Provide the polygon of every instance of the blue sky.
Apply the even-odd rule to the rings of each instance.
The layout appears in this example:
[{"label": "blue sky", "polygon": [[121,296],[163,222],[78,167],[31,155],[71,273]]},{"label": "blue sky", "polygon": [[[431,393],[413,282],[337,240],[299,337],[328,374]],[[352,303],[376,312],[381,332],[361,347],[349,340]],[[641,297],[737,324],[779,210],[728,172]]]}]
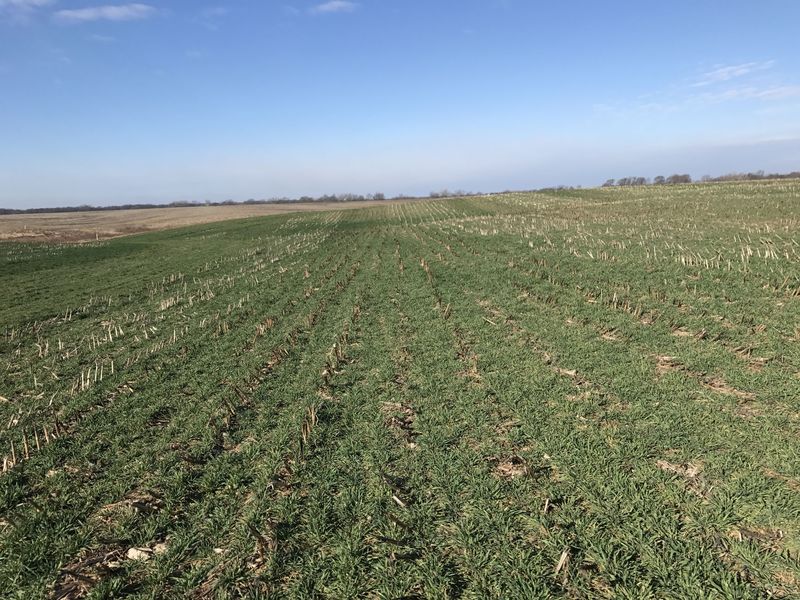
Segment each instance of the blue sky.
[{"label": "blue sky", "polygon": [[345,192],[426,193],[443,188],[488,191],[566,184],[594,186],[611,177],[689,172],[696,176],[739,170],[800,170],[800,2],[720,0],[534,2],[530,0],[278,0],[211,2],[183,0],[103,4],[104,0],[0,0],[0,207],[16,207],[261,198]]}]

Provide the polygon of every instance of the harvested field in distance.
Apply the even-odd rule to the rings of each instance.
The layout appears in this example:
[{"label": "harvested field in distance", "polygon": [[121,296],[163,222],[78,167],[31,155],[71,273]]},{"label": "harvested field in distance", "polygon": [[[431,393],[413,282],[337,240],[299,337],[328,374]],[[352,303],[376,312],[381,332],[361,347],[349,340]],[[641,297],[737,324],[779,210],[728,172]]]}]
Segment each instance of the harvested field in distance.
[{"label": "harvested field in distance", "polygon": [[0,358],[0,579],[3,598],[205,598],[262,597],[485,598],[798,598],[800,589],[800,181],[761,182],[573,190],[390,204],[355,210],[303,213],[212,223],[86,244],[0,244]]},{"label": "harvested field in distance", "polygon": [[246,205],[210,206],[86,211],[0,215],[0,240],[31,241],[54,243],[62,242],[76,242],[107,239],[132,234],[227,220],[299,212],[339,210],[362,208],[414,200],[390,201],[367,201],[350,202],[278,203]]}]

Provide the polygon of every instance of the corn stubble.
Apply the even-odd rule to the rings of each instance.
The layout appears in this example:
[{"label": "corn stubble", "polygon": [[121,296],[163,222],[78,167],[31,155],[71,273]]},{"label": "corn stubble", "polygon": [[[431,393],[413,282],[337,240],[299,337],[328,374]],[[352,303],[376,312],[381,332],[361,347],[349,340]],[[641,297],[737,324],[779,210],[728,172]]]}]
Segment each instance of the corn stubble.
[{"label": "corn stubble", "polygon": [[788,598],[800,596],[800,349],[800,211],[800,182],[776,181],[515,193],[218,223],[82,245],[0,244],[3,373],[0,380],[0,575],[3,598],[188,597],[349,597]]}]

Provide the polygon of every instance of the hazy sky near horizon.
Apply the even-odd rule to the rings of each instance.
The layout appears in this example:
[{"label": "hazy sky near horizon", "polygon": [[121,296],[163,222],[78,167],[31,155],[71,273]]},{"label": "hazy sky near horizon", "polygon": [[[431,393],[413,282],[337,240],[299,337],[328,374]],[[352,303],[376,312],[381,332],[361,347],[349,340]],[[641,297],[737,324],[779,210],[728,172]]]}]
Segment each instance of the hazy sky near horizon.
[{"label": "hazy sky near horizon", "polygon": [[18,207],[261,198],[347,192],[426,193],[443,188],[488,191],[566,184],[592,186],[612,177],[688,172],[695,176],[741,170],[800,171],[800,1],[680,0],[659,3],[636,0],[537,2],[530,0],[311,0],[245,1],[152,0],[104,4],[104,0],[0,0],[0,207]]}]

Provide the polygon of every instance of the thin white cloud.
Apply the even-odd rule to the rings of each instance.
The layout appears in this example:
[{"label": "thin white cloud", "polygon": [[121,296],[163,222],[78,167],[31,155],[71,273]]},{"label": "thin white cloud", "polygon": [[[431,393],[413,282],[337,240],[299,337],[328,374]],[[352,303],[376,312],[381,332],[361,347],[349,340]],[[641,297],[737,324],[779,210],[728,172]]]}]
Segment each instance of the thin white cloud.
[{"label": "thin white cloud", "polygon": [[800,85],[778,85],[765,87],[746,86],[731,88],[718,92],[701,94],[695,97],[698,101],[709,103],[716,103],[734,100],[781,100],[789,98],[800,97]]},{"label": "thin white cloud", "polygon": [[106,35],[98,34],[92,34],[87,37],[88,40],[93,42],[100,43],[113,43],[117,40],[115,37]]},{"label": "thin white cloud", "polygon": [[219,22],[230,14],[230,10],[228,8],[221,6],[209,6],[200,11],[194,20],[194,22],[212,31],[216,31],[220,29]]},{"label": "thin white cloud", "polygon": [[634,100],[614,102],[597,102],[592,107],[594,112],[624,118],[637,113],[674,113],[679,111],[705,109],[724,103],[746,103],[775,104],[781,101],[800,98],[800,84],[787,78],[781,73],[773,69],[776,61],[770,60],[761,62],[755,61],[733,65],[719,66],[703,74],[700,80],[677,83],[667,88],[640,95]]},{"label": "thin white cloud", "polygon": [[340,13],[347,13],[355,11],[358,6],[357,3],[346,0],[330,0],[330,1],[315,5],[309,9],[309,13],[317,15]]},{"label": "thin white cloud", "polygon": [[594,111],[601,113],[607,113],[622,116],[628,115],[631,110],[643,113],[672,113],[689,109],[706,109],[712,106],[725,103],[740,102],[748,102],[773,103],[779,101],[800,98],[800,85],[794,84],[785,84],[781,85],[743,85],[731,87],[727,87],[714,91],[685,95],[665,95],[659,101],[642,102],[629,106],[594,105]]},{"label": "thin white cloud", "polygon": [[213,6],[204,8],[200,13],[200,17],[206,19],[218,18],[227,16],[231,12],[228,8],[221,6]]},{"label": "thin white cloud", "polygon": [[144,19],[154,15],[157,11],[153,6],[137,3],[117,5],[109,5],[72,9],[59,10],[54,13],[54,19],[60,22],[73,24],[100,21],[127,21]]},{"label": "thin white cloud", "polygon": [[705,73],[701,76],[700,80],[692,84],[692,87],[702,87],[728,81],[737,78],[749,75],[755,72],[771,69],[774,65],[774,60],[762,62],[751,62],[735,65],[723,65]]},{"label": "thin white cloud", "polygon": [[4,9],[8,8],[15,9],[33,9],[42,7],[53,3],[53,0],[0,0],[0,9]]},{"label": "thin white cloud", "polygon": [[762,90],[758,93],[758,97],[762,99],[777,100],[788,98],[800,97],[800,85],[786,85],[782,86],[777,86]]},{"label": "thin white cloud", "polygon": [[7,20],[11,22],[18,22],[23,23],[28,21],[36,12],[45,7],[52,4],[56,0],[0,0],[0,20]]}]

